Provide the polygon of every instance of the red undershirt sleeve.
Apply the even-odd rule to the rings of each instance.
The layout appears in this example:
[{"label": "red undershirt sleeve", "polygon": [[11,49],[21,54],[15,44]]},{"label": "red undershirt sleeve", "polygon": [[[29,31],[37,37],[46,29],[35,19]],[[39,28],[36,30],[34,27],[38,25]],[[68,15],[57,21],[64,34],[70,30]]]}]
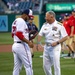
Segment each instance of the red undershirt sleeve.
[{"label": "red undershirt sleeve", "polygon": [[24,36],[22,32],[16,32],[16,36],[21,40],[23,40]]}]

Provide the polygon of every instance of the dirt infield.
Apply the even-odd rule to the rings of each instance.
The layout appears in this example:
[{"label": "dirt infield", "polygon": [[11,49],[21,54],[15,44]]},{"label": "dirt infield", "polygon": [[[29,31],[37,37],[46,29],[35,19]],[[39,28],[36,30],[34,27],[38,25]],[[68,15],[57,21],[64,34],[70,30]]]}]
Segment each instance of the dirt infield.
[{"label": "dirt infield", "polygon": [[[0,45],[0,52],[12,52],[12,45]],[[36,49],[36,45],[35,43],[33,50],[33,51],[39,51],[43,51],[43,47],[41,50],[39,48],[38,50]]]}]

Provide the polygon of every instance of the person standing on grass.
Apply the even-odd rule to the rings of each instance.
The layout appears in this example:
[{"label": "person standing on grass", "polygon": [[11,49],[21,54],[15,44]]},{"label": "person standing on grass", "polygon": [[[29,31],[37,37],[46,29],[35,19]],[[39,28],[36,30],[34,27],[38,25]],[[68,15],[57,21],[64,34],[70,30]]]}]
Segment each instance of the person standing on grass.
[{"label": "person standing on grass", "polygon": [[33,48],[34,45],[33,44],[30,40],[29,42],[29,35],[28,28],[26,22],[28,19],[29,21],[29,18],[32,14],[32,10],[28,9],[27,9],[23,11],[20,18],[15,19],[13,23],[12,24],[12,34],[13,40],[14,42],[12,46],[12,50],[14,58],[14,64],[13,75],[19,75],[20,73],[20,71],[22,67],[23,64],[24,66],[24,67],[26,70],[26,75],[33,75],[32,62],[32,60],[30,48]]},{"label": "person standing on grass", "polygon": [[71,56],[71,52],[72,54],[72,58],[74,54],[74,50],[72,46],[73,41],[73,37],[74,25],[73,25],[71,20],[69,20],[70,15],[68,14],[70,13],[65,13],[64,18],[63,24],[68,34],[68,38],[65,43],[66,43],[66,47],[67,46],[69,50],[68,57],[70,57]]},{"label": "person standing on grass", "polygon": [[67,40],[68,36],[68,35],[63,25],[60,25],[62,24],[58,22],[55,17],[55,12],[51,11],[47,11],[49,12],[46,12],[45,19],[46,21],[43,25],[38,35],[38,47],[42,47],[40,45],[40,41],[42,40],[42,36],[46,37],[45,38],[45,43],[43,55],[43,65],[44,71],[46,75],[52,75],[52,69],[51,68],[53,64],[54,66],[54,75],[61,75],[60,63],[60,59],[61,47],[61,43]]},{"label": "person standing on grass", "polygon": [[[38,32],[38,29],[34,23],[33,24],[34,17],[33,16],[31,17],[30,18],[27,24],[28,28],[29,33],[30,32],[35,31],[36,32],[35,36],[37,36]],[[32,59],[34,56],[33,48],[31,48]],[[33,38],[32,40],[29,40],[33,42]],[[30,39],[30,36],[29,37]]]},{"label": "person standing on grass", "polygon": [[75,7],[72,11],[72,13],[69,19],[70,21],[71,19],[72,23],[74,26],[73,38],[73,46],[74,50],[73,54],[73,58],[75,58]]}]

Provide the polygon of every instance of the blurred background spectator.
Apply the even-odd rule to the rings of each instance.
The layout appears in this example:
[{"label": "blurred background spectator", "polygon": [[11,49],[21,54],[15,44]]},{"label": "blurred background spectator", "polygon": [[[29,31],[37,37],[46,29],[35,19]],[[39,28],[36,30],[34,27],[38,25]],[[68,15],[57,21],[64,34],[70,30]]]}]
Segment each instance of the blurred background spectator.
[{"label": "blurred background spectator", "polygon": [[[65,2],[70,3],[74,3],[75,1],[75,0],[67,0],[69,1],[65,0],[0,0],[1,5],[0,6],[0,11],[4,10],[5,12],[8,11],[9,12],[10,10],[12,14],[13,11],[15,13],[19,13],[25,9],[30,8],[32,8],[33,12],[36,13],[40,14],[41,13],[45,11],[46,5],[48,3],[67,3]],[[43,9],[44,9],[44,10],[43,11]],[[17,11],[18,11],[19,12],[17,12]]]}]

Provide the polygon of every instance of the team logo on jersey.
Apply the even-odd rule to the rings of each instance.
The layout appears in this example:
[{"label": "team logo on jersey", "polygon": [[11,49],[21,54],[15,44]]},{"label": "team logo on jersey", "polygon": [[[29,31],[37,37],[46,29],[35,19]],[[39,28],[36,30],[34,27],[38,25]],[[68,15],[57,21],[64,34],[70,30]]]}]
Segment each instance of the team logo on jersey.
[{"label": "team logo on jersey", "polygon": [[52,30],[57,31],[57,27],[55,25],[52,29]]}]

